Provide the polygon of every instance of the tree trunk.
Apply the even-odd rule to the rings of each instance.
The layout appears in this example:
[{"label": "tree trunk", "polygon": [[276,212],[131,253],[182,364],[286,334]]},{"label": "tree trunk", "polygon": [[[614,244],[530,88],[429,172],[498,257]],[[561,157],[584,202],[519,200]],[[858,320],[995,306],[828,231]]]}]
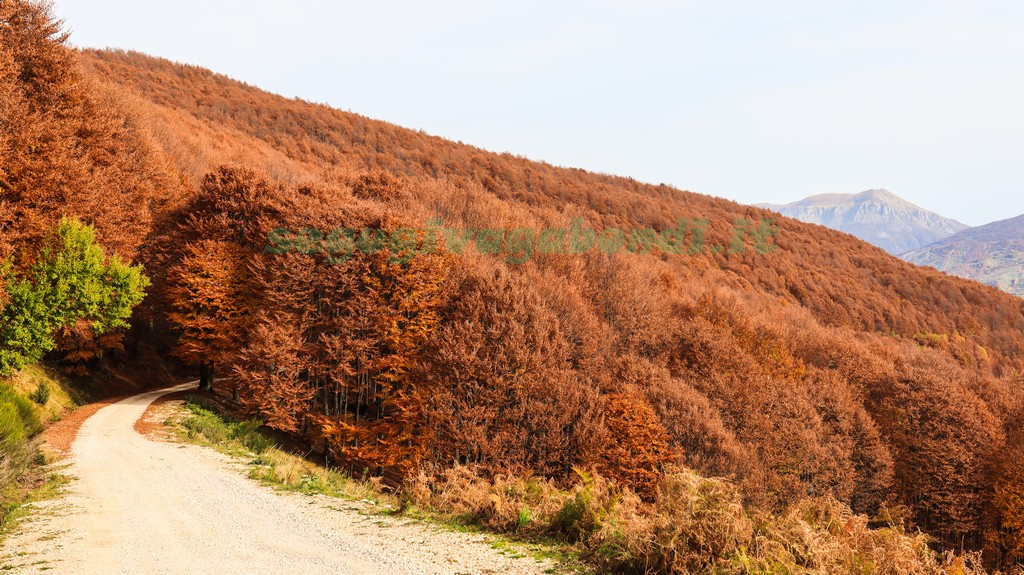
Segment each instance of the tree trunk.
[{"label": "tree trunk", "polygon": [[200,365],[200,374],[199,391],[213,391],[214,369],[212,363],[205,362]]}]

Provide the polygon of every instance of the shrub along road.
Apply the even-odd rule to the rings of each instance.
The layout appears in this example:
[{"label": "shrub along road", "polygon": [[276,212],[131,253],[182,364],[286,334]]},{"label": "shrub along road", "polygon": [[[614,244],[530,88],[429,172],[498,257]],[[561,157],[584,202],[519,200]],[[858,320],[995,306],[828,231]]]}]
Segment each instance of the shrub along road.
[{"label": "shrub along road", "polygon": [[206,448],[153,441],[135,432],[134,425],[153,401],[166,394],[188,389],[192,383],[133,396],[99,410],[82,425],[64,473],[74,479],[62,498],[44,503],[0,549],[0,568],[16,573],[56,572],[70,574],[247,574],[318,573],[348,574],[540,573],[550,566],[533,559],[509,557],[488,545],[484,536],[459,533],[359,512],[359,504],[341,500],[276,492],[243,476],[237,462]]}]

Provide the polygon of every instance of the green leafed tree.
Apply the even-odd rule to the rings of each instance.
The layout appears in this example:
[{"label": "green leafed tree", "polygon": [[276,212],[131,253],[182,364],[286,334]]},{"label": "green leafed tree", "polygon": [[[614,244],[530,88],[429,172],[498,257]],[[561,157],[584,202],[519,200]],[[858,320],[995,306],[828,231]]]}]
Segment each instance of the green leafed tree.
[{"label": "green leafed tree", "polygon": [[64,218],[46,239],[35,258],[35,262],[24,272],[18,273],[9,266],[0,268],[0,281],[4,294],[0,302],[0,374],[4,375],[42,358],[45,353],[55,348],[55,335],[83,322],[98,335],[126,327],[133,308],[142,301],[149,283],[140,266],[133,266],[116,256],[108,256],[97,242],[93,228],[74,219]]},{"label": "green leafed tree", "polygon": [[47,351],[53,347],[52,330],[41,297],[29,281],[20,277],[12,271],[9,265],[5,265],[2,271],[5,295],[0,313],[0,376],[7,376],[13,371],[37,360]]}]

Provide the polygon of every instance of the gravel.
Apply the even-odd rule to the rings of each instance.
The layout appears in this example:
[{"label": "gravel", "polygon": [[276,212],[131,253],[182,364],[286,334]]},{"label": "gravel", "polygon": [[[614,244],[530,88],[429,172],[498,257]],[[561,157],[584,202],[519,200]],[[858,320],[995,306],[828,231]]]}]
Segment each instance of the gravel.
[{"label": "gravel", "polygon": [[151,441],[132,428],[154,399],[195,385],[188,384],[133,396],[99,410],[83,424],[72,446],[66,474],[74,478],[63,497],[39,504],[17,532],[6,538],[0,551],[0,569],[15,573],[53,572],[72,575],[218,574],[537,574],[552,568],[550,563],[493,549],[485,535],[458,533],[420,523],[361,513],[367,504],[330,498],[277,492],[245,477],[238,462],[203,447]]}]

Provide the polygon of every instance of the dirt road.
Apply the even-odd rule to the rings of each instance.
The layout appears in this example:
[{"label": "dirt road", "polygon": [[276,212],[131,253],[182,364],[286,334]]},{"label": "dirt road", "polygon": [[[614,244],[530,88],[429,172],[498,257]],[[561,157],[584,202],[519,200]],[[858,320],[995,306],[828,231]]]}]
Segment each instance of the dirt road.
[{"label": "dirt road", "polygon": [[75,478],[62,498],[43,503],[0,550],[0,571],[17,573],[104,574],[235,574],[371,574],[540,573],[550,566],[528,557],[514,558],[491,547],[482,536],[449,532],[428,526],[358,513],[358,504],[335,499],[279,493],[253,482],[239,471],[237,463],[207,448],[152,441],[136,433],[132,426],[156,398],[187,386],[140,394],[102,409],[84,423],[73,445],[66,474]]}]

